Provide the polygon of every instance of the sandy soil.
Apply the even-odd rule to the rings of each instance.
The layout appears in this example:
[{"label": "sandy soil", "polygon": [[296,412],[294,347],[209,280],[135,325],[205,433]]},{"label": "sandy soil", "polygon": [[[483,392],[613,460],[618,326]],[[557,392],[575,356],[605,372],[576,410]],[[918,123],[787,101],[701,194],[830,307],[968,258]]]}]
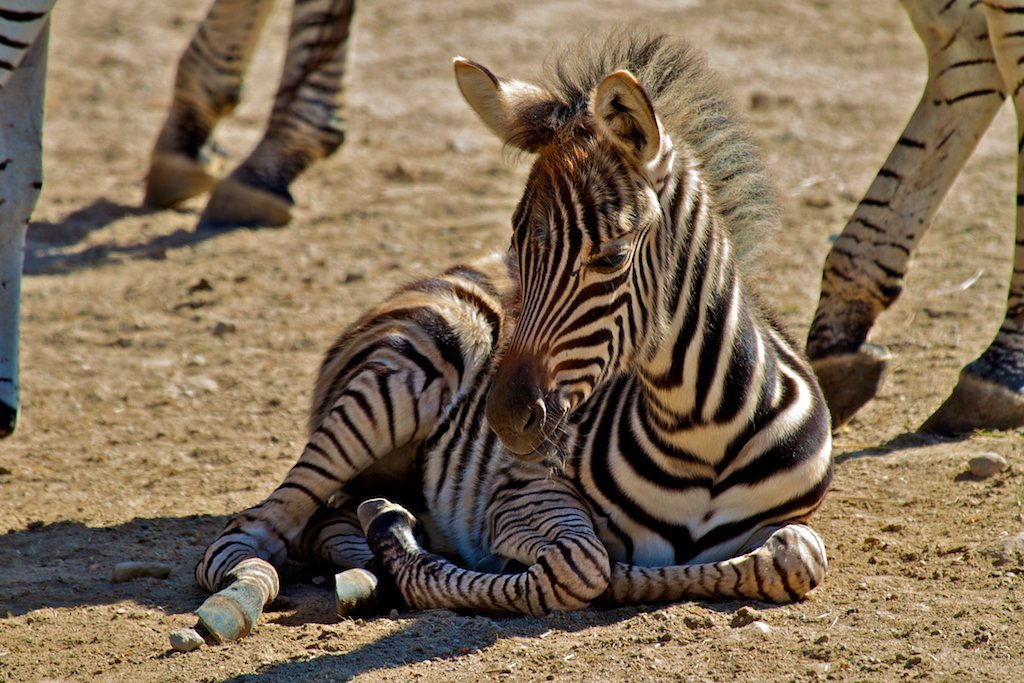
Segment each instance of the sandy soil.
[{"label": "sandy soil", "polygon": [[[320,355],[340,329],[395,285],[508,242],[508,217],[522,187],[526,164],[508,159],[457,94],[449,60],[460,53],[508,75],[535,75],[551,46],[622,21],[642,21],[692,38],[706,49],[761,143],[785,201],[785,230],[766,258],[765,291],[800,338],[816,306],[822,259],[915,107],[925,79],[925,57],[899,4],[891,0],[569,1],[360,0],[350,78],[350,135],[342,152],[300,178],[294,223],[282,230],[238,231],[203,240],[192,232],[201,203],[159,214],[139,208],[147,157],[167,105],[176,60],[206,8],[204,1],[61,0],[55,12],[45,130],[45,188],[32,226],[23,305],[23,413],[18,433],[0,446],[0,679],[20,681],[705,681],[710,680],[1023,681],[1022,555],[992,552],[1023,531],[1024,440],[1020,430],[954,440],[916,436],[913,430],[948,396],[960,367],[985,349],[1002,319],[1011,257],[1016,140],[1012,111],[1003,110],[954,189],[922,247],[905,296],[881,321],[874,338],[895,350],[897,364],[885,391],[835,440],[837,475],[833,492],[814,522],[831,552],[827,581],[802,603],[789,606],[690,603],[556,615],[545,619],[434,612],[358,621],[335,618],[329,580],[296,571],[253,637],[183,655],[169,650],[168,632],[191,624],[203,596],[190,574],[196,560],[230,515],[260,500],[275,486],[301,449],[310,386]],[[278,75],[288,3],[272,16],[243,104],[215,133],[218,145],[240,160],[259,138]],[[162,561],[174,567],[170,578],[111,583],[113,565],[129,560]],[[980,453],[999,453],[1011,467],[988,480],[967,474],[967,461]],[[236,332],[213,335],[218,322],[233,322]]]}]

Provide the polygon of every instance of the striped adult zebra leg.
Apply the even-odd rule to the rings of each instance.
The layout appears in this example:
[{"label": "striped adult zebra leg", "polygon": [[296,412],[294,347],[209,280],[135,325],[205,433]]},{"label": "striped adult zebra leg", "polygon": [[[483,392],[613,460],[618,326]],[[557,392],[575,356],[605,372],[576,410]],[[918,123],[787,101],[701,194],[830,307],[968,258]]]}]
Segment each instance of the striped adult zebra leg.
[{"label": "striped adult zebra leg", "polygon": [[[951,395],[937,411],[922,425],[921,430],[948,434],[969,432],[975,429],[1009,429],[1024,426],[1024,210],[1024,141],[1018,149],[1017,204],[1015,245],[1013,267],[1009,286],[1006,316],[992,343],[979,358],[962,369],[958,383]],[[1018,122],[1018,135],[1024,135],[1024,2],[1011,0],[985,5],[989,35],[1006,91],[1012,94]]]},{"label": "striped adult zebra leg", "polygon": [[509,499],[489,508],[479,523],[493,528],[490,545],[493,555],[484,559],[484,566],[493,566],[495,558],[507,558],[527,566],[524,571],[512,574],[500,574],[464,568],[423,549],[412,534],[416,519],[402,507],[383,499],[372,499],[360,504],[359,515],[369,544],[396,582],[403,598],[410,606],[420,609],[449,608],[490,609],[537,615],[583,608],[604,593],[609,581],[609,557],[578,497],[556,480],[550,479],[515,487],[504,494]]},{"label": "striped adult zebra leg", "polygon": [[156,208],[167,208],[208,191],[214,186],[216,169],[204,156],[202,149],[216,124],[236,107],[240,100],[244,75],[253,55],[261,32],[275,0],[215,0],[179,61],[171,106],[152,153],[146,184],[145,203]]},{"label": "striped adult zebra leg", "polygon": [[607,596],[611,604],[629,604],[672,601],[703,598],[745,598],[778,603],[797,602],[823,580],[827,567],[825,548],[821,538],[814,530],[803,524],[794,523],[764,529],[742,554],[719,562],[661,567],[646,567],[617,563],[613,565]]},{"label": "striped adult zebra leg", "polygon": [[825,260],[819,305],[808,335],[807,350],[832,413],[834,430],[847,422],[855,412],[878,392],[891,359],[888,350],[865,342],[878,315],[892,304],[902,292],[908,264],[946,194],[1003,101],[1003,85],[988,38],[984,10],[972,0],[905,0],[904,6],[928,53],[929,78],[919,106],[878,174]]},{"label": "striped adult zebra leg", "polygon": [[266,133],[251,155],[225,179],[218,183],[199,222],[199,228],[218,228],[240,226],[281,226],[290,220],[293,201],[288,189],[291,182],[313,163],[330,155],[343,143],[345,134],[344,79],[349,32],[355,0],[295,0],[284,70]]},{"label": "striped adult zebra leg", "polygon": [[26,232],[42,186],[42,124],[49,30],[48,13],[54,3],[50,1],[20,3],[21,12],[0,8],[0,91],[0,229],[0,440],[15,431],[20,401],[19,382],[19,323],[21,282]]}]

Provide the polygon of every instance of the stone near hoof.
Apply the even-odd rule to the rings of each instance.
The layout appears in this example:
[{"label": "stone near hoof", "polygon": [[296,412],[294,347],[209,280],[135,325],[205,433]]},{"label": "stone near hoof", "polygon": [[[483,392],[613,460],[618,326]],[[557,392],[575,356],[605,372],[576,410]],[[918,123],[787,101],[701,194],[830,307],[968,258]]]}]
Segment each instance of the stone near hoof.
[{"label": "stone near hoof", "polygon": [[246,184],[229,177],[218,183],[198,223],[197,230],[222,230],[241,227],[278,227],[286,225],[291,219],[292,202],[278,195]]},{"label": "stone near hoof", "polygon": [[201,626],[205,628],[218,643],[231,642],[241,639],[251,632],[262,611],[263,597],[257,587],[247,584],[234,584],[208,598],[196,611]]},{"label": "stone near hoof", "polygon": [[169,577],[172,571],[172,566],[163,563],[153,562],[123,562],[115,565],[111,577],[111,581],[115,583],[120,583],[129,581],[138,578],[150,578],[165,579]]},{"label": "stone near hoof", "polygon": [[145,205],[160,209],[170,208],[193,197],[203,194],[211,190],[216,183],[216,169],[214,164],[195,159],[182,154],[159,152],[154,152],[151,157],[151,165],[146,181]]},{"label": "stone near hoof", "polygon": [[987,478],[996,475],[1008,466],[1007,460],[999,454],[993,453],[984,453],[970,459],[968,463],[969,472],[976,477]]},{"label": "stone near hoof", "polygon": [[380,605],[377,591],[378,579],[372,572],[359,568],[353,568],[335,575],[335,591],[337,615],[342,618],[364,614],[374,614]]},{"label": "stone near hoof", "polygon": [[883,347],[865,343],[861,345],[855,353],[838,355],[812,360],[811,365],[816,375],[832,416],[832,427],[834,431],[845,425],[862,406],[875,397],[882,386],[891,363],[892,354]]},{"label": "stone near hoof", "polygon": [[193,628],[177,629],[170,633],[169,640],[173,650],[181,652],[190,652],[203,646],[205,642],[201,635]]},{"label": "stone near hoof", "polygon": [[952,435],[969,433],[975,430],[1006,430],[1024,426],[1024,396],[999,385],[962,370],[957,385],[947,400],[919,427],[919,432]]}]

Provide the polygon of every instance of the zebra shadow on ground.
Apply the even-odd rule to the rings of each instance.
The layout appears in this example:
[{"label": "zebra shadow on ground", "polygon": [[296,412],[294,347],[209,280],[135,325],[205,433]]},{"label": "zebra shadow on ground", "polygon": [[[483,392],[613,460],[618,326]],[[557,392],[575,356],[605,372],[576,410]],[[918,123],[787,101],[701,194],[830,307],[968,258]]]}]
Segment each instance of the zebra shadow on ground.
[{"label": "zebra shadow on ground", "polygon": [[834,453],[833,461],[837,466],[852,460],[868,457],[879,457],[893,452],[933,446],[937,444],[962,441],[966,440],[970,435],[948,437],[914,432],[907,432],[897,435],[886,442],[876,445],[870,445],[839,453]]},{"label": "zebra shadow on ground", "polygon": [[[48,524],[27,520],[24,528],[9,530],[0,537],[0,566],[5,567],[0,582],[0,617],[17,616],[42,608],[72,608],[110,604],[129,599],[156,606],[168,613],[184,613],[194,610],[204,597],[191,572],[206,546],[226,524],[227,516],[194,516],[177,518],[134,519],[118,526],[94,527],[78,521],[61,521]],[[115,564],[128,561],[160,562],[171,566],[171,575],[166,580],[142,579],[121,583],[110,581]]]},{"label": "zebra shadow on ground", "polygon": [[[130,217],[144,217],[163,212],[149,207],[124,205],[100,198],[88,206],[71,213],[58,223],[42,222],[31,222],[27,233],[24,271],[26,275],[60,274],[88,267],[93,267],[130,258],[162,260],[169,249],[192,245],[224,233],[229,229],[194,230],[179,228],[169,233],[155,233],[147,235],[144,225],[141,236],[134,230],[129,238],[112,235],[99,243],[83,245],[91,235],[122,219]],[[192,210],[170,210],[186,218],[188,223],[195,224],[199,217]]]},{"label": "zebra shadow on ground", "polygon": [[[195,582],[192,570],[206,547],[228,521],[226,516],[203,515],[172,518],[136,518],[117,526],[95,527],[74,520],[45,524],[28,520],[24,527],[0,535],[0,565],[6,569],[0,577],[0,620],[24,615],[42,609],[80,609],[130,602],[170,615],[191,614],[208,595]],[[260,671],[225,679],[234,683],[268,683],[280,681],[345,681],[373,669],[395,669],[420,661],[436,667],[469,665],[474,654],[512,638],[539,638],[549,631],[577,632],[593,627],[622,623],[642,615],[655,619],[663,604],[622,607],[597,606],[580,611],[533,617],[488,612],[437,610],[423,612],[400,610],[401,620],[369,616],[364,620],[383,619],[373,630],[386,633],[352,647],[352,639],[337,634],[344,630],[335,612],[332,582],[314,569],[291,564],[281,571],[282,595],[268,607],[261,621],[287,627],[322,623],[325,629],[309,651],[310,657],[265,665]],[[116,584],[110,579],[114,565],[127,561],[161,562],[172,567],[168,579],[145,578]],[[745,604],[764,610],[775,607],[766,603],[734,600],[700,604],[724,620]],[[528,662],[529,644],[523,652],[513,651],[513,663],[521,653]],[[363,628],[365,621],[347,621],[351,629]],[[157,659],[182,655],[168,650]]]},{"label": "zebra shadow on ground", "polygon": [[[578,633],[588,629],[626,623],[633,619],[657,619],[665,605],[653,604],[624,607],[593,607],[579,611],[555,613],[539,617],[472,611],[435,610],[422,612],[401,612],[388,634],[354,648],[346,648],[341,637],[334,639],[328,630],[312,648],[309,659],[283,661],[262,667],[258,672],[224,679],[223,683],[259,683],[348,681],[368,671],[395,669],[413,664],[427,665],[437,680],[445,680],[445,671],[461,670],[462,676],[473,671],[475,655],[508,639],[516,639],[516,644],[510,648],[508,662],[479,672],[480,678],[510,675],[535,680],[551,679],[551,674],[562,673],[563,656],[536,656],[542,647],[551,650],[541,639],[552,633]],[[745,605],[761,610],[780,606],[755,602],[734,600],[700,604],[705,609],[721,613],[715,620],[721,622]],[[573,644],[567,643],[562,654],[572,658]],[[666,622],[666,633],[680,624]],[[647,635],[643,644],[656,643]],[[420,668],[412,676],[423,675],[424,669]]]}]

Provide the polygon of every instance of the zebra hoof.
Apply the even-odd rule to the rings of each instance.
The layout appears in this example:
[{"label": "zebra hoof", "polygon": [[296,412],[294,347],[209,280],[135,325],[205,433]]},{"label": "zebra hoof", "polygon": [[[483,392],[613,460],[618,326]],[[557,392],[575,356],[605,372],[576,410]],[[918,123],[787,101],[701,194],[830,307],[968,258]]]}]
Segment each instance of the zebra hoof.
[{"label": "zebra hoof", "polygon": [[216,231],[244,227],[280,227],[286,225],[291,219],[291,210],[293,203],[290,199],[249,185],[229,177],[217,183],[197,226],[198,231]]},{"label": "zebra hoof", "polygon": [[263,602],[263,595],[255,586],[248,584],[235,584],[209,597],[196,611],[201,626],[219,643],[236,641],[248,635],[252,630],[262,612]]},{"label": "zebra hoof", "polygon": [[847,423],[862,406],[875,397],[883,384],[892,359],[891,353],[884,347],[864,343],[853,353],[832,356],[812,360],[811,365],[818,378],[819,383],[832,416],[832,428],[834,432]]},{"label": "zebra hoof", "polygon": [[18,412],[16,408],[7,404],[6,402],[0,400],[0,439],[8,437],[14,433],[17,421]]},{"label": "zebra hoof", "polygon": [[[423,550],[416,538],[416,532],[419,528],[419,521],[403,507],[382,498],[365,500],[358,508],[357,513],[368,544],[376,557],[384,560],[386,567],[388,562],[400,556],[421,554]],[[389,572],[393,567],[387,567]]]},{"label": "zebra hoof", "polygon": [[353,568],[335,575],[335,594],[337,615],[342,618],[364,614],[376,614],[379,607],[379,598],[377,590],[378,579],[372,572],[361,568]]},{"label": "zebra hoof", "polygon": [[152,153],[150,170],[146,180],[145,205],[159,209],[171,208],[191,198],[209,192],[216,183],[216,174],[222,163],[206,162],[178,153],[156,152]]},{"label": "zebra hoof", "polygon": [[918,432],[952,435],[969,433],[975,430],[1007,430],[1024,426],[1024,396],[1003,386],[962,370],[957,384],[949,398],[921,425]]}]

